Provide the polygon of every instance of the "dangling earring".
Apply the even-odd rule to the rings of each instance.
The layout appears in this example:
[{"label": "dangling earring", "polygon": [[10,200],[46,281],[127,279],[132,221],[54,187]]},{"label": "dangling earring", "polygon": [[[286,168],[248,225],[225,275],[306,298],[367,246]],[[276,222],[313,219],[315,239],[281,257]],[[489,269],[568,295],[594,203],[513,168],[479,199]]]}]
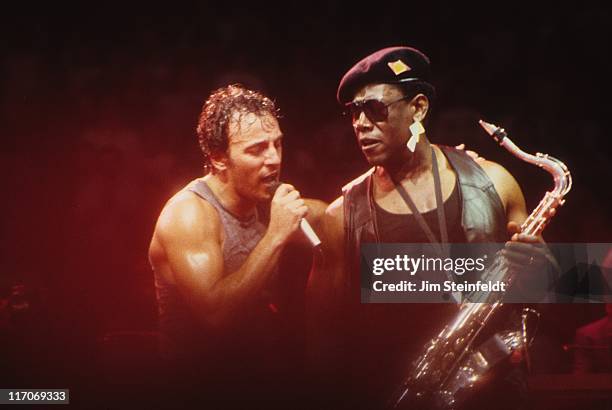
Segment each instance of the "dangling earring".
[{"label": "dangling earring", "polygon": [[411,136],[406,145],[408,149],[414,153],[416,145],[419,141],[419,136],[424,133],[425,133],[425,129],[420,121],[415,119],[409,129],[411,133]]}]

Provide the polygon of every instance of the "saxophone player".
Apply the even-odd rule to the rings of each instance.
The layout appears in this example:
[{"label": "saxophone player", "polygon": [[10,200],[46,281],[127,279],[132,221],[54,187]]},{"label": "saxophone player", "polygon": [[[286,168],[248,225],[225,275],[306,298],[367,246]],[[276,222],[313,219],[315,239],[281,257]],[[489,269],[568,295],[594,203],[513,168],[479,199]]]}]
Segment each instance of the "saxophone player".
[{"label": "saxophone player", "polygon": [[[520,185],[505,168],[491,161],[475,161],[463,151],[430,142],[425,128],[435,97],[435,89],[431,82],[430,61],[425,54],[415,48],[402,46],[381,49],[357,62],[340,80],[336,98],[349,114],[358,144],[371,169],[343,187],[342,194],[326,210],[322,231],[325,257],[316,262],[309,279],[307,295],[312,326],[314,359],[324,363],[328,382],[321,397],[336,397],[339,405],[354,408],[375,408],[380,406],[398,384],[416,347],[420,347],[452,312],[453,305],[409,304],[360,305],[359,300],[360,245],[364,243],[445,243],[508,242],[505,251],[508,261],[516,266],[538,266],[549,259],[542,237],[520,233],[520,226],[528,215]],[[515,373],[506,384],[507,400],[498,400],[512,408],[517,406],[524,383]],[[355,393],[345,395],[340,391],[343,387]]]}]

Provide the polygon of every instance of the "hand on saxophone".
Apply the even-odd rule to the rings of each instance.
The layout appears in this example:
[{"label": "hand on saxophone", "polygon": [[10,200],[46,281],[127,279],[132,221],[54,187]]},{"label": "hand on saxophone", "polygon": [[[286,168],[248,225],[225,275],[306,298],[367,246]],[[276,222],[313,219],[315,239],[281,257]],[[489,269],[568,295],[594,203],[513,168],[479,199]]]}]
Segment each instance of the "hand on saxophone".
[{"label": "hand on saxophone", "polygon": [[[531,235],[521,232],[521,226],[517,223],[512,221],[507,224],[508,233],[511,235],[510,241],[506,242],[505,247],[503,252],[511,268],[520,271],[532,271],[546,269],[551,266],[558,271],[559,269],[558,264],[555,258],[551,253],[546,243],[541,235]],[[556,213],[554,208],[547,213],[550,218]]]}]

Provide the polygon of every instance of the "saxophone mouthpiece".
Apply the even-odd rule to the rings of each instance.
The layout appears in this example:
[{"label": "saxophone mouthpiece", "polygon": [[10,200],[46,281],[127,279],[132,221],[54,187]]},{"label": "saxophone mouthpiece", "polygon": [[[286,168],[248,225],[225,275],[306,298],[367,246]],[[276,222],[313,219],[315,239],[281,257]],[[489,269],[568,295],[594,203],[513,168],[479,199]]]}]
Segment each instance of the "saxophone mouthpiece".
[{"label": "saxophone mouthpiece", "polygon": [[485,122],[486,121],[480,120],[479,119],[479,123],[484,130],[496,140],[496,142],[501,143],[502,140],[506,137],[506,133],[504,129],[500,128],[493,124]]}]

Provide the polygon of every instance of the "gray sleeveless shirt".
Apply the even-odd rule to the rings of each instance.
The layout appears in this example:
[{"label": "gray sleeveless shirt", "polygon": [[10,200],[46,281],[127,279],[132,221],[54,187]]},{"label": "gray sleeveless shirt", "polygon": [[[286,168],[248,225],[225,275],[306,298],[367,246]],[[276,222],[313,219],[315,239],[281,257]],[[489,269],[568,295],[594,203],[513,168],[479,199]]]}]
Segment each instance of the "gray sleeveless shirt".
[{"label": "gray sleeveless shirt", "polygon": [[224,272],[226,275],[232,273],[241,267],[249,255],[264,235],[266,229],[266,225],[261,211],[257,209],[255,214],[251,217],[247,219],[240,219],[224,208],[210,189],[204,180],[198,180],[195,184],[188,189],[196,194],[211,204],[218,212],[224,230],[225,238],[223,244]]},{"label": "gray sleeveless shirt", "polygon": [[[200,344],[203,340],[208,345],[223,343],[202,324],[193,314],[183,295],[179,291],[175,285],[167,281],[155,271],[155,282],[157,297],[159,317],[160,347],[162,356],[169,359],[187,359],[202,354],[204,350],[210,350]],[[263,210],[257,209],[254,215],[247,219],[241,219],[231,213],[223,207],[205,181],[197,180],[186,188],[211,204],[218,212],[224,231],[223,253],[224,267],[223,275],[228,275],[239,269],[264,235],[267,225],[267,218]],[[250,315],[265,313],[265,303],[266,295],[263,294],[260,309],[251,310]]]}]

